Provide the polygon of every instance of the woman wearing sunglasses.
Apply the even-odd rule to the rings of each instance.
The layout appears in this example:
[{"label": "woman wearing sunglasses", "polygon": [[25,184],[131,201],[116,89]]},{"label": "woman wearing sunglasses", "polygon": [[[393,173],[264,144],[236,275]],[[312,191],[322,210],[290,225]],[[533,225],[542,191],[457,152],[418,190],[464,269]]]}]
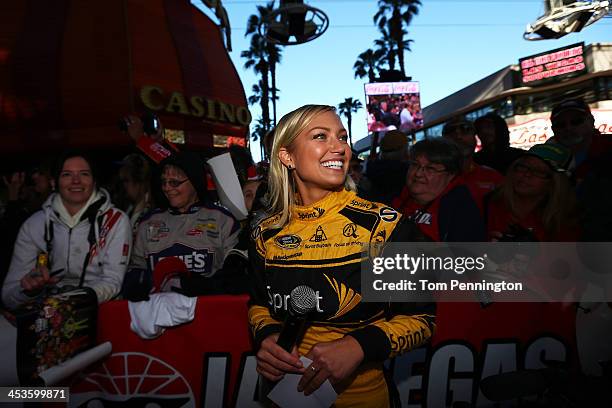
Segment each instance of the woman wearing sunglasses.
[{"label": "woman wearing sunglasses", "polygon": [[172,155],[160,163],[161,169],[161,189],[168,203],[167,208],[155,210],[141,221],[139,225],[129,271],[124,282],[123,296],[131,300],[142,300],[147,298],[153,284],[153,277],[157,264],[165,258],[174,257],[178,258],[183,262],[188,273],[182,278],[181,289],[185,294],[194,295],[223,292],[220,276],[215,274],[222,268],[225,254],[236,245],[240,228],[239,224],[228,211],[209,202],[206,187],[206,174],[204,163],[196,153],[188,152],[181,152]]},{"label": "woman wearing sunglasses", "polygon": [[[575,241],[578,236],[578,226],[575,208],[575,194],[566,171],[572,156],[570,150],[560,145],[540,144],[525,152],[508,167],[504,183],[485,199],[485,210],[489,240],[505,242],[526,242],[533,241],[548,242]],[[537,339],[545,336],[555,338],[558,343],[555,347],[562,347],[567,356],[561,357],[571,364],[577,363],[576,333],[576,308],[573,302],[493,302],[487,304],[468,302],[454,304],[453,316],[461,316],[461,324],[450,328],[452,320],[445,327],[440,316],[442,341],[451,337],[470,344],[482,353],[478,358],[483,358],[486,343],[495,343],[497,338],[507,343],[511,338],[518,349],[525,349]],[[559,290],[578,289],[572,287],[572,279],[563,278],[564,269],[553,269],[549,265],[540,269],[541,275],[528,273],[520,278],[525,287],[526,294],[532,288],[556,289],[556,299],[560,299]],[[515,358],[514,354],[504,355],[505,351],[499,354],[500,361]],[[537,244],[522,244],[524,249],[536,251]],[[532,263],[545,258],[534,257]],[[505,251],[509,247],[500,246]],[[548,249],[543,249],[545,255]]]},{"label": "woman wearing sunglasses", "polygon": [[[424,344],[430,337],[434,328],[432,310],[426,307],[417,309],[401,303],[381,304],[363,302],[361,295],[362,250],[377,248],[390,241],[414,241],[423,239],[417,228],[394,210],[382,204],[363,200],[354,193],[354,185],[347,175],[351,156],[347,133],[333,107],[322,105],[306,105],[284,116],[276,127],[269,172],[269,215],[253,229],[250,256],[253,267],[254,290],[249,311],[249,320],[257,346],[257,371],[267,380],[278,381],[287,373],[302,374],[297,389],[308,395],[313,393],[328,379],[339,395],[334,407],[390,407],[388,387],[383,372],[383,363],[387,358]],[[302,285],[310,286],[315,296],[309,299],[317,304],[309,315],[306,331],[291,352],[277,344],[282,325],[288,314],[287,307],[292,301],[293,289]],[[299,355],[308,357],[313,363],[302,364]]]},{"label": "woman wearing sunglasses", "polygon": [[571,150],[561,145],[555,144],[540,144],[534,146],[510,166],[504,184],[488,199],[487,212],[487,229],[490,240],[514,240],[559,242],[560,241],[575,241],[578,236],[578,223],[575,205],[575,192],[571,185],[567,170],[572,158]]}]

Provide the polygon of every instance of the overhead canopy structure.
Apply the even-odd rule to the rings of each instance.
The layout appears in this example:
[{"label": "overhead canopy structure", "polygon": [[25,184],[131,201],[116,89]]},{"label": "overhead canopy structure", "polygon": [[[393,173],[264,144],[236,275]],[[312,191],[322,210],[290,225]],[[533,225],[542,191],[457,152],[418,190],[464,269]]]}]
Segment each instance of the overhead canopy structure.
[{"label": "overhead canopy structure", "polygon": [[283,45],[296,45],[311,41],[321,36],[327,29],[329,25],[329,18],[322,10],[305,4],[303,0],[280,0],[279,8],[272,11],[261,23],[259,27],[259,32],[270,42]]},{"label": "overhead canopy structure", "polygon": [[524,35],[525,40],[536,40],[557,39],[574,32],[579,32],[584,28],[594,23],[600,19],[608,15],[612,10],[612,2],[606,1],[550,0],[544,0],[545,14],[537,19],[536,21],[527,25]]},{"label": "overhead canopy structure", "polygon": [[59,0],[50,2],[26,1],[0,2],[0,125],[2,140],[1,155],[24,152],[51,152],[70,147],[93,148],[112,148],[127,146],[132,142],[117,127],[118,119],[129,112],[142,112],[146,109],[156,112],[166,127],[190,148],[199,149],[211,148],[216,140],[227,141],[228,136],[243,145],[247,135],[250,116],[242,83],[227,53],[219,27],[187,0]]}]

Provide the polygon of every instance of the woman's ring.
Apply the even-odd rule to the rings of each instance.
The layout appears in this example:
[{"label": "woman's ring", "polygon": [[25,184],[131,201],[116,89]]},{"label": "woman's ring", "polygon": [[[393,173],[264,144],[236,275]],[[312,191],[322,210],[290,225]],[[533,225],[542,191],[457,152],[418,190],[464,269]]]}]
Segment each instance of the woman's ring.
[{"label": "woman's ring", "polygon": [[310,367],[313,372],[317,372],[317,370],[314,365],[311,365]]}]

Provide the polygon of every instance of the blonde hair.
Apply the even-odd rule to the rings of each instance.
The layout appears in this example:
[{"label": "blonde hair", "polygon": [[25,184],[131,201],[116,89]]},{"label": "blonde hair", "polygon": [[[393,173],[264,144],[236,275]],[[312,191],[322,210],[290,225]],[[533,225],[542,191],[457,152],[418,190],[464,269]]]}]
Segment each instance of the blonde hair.
[{"label": "blonde hair", "polygon": [[[316,116],[329,112],[336,114],[336,107],[325,105],[305,105],[283,116],[275,129],[269,169],[268,182],[269,187],[267,199],[270,204],[269,214],[278,214],[277,220],[273,223],[273,227],[282,228],[290,222],[291,214],[291,208],[296,205],[296,187],[292,176],[279,157],[280,148],[290,148],[297,136],[305,130]],[[352,191],[356,191],[355,184],[348,175],[345,181],[345,188]]]},{"label": "blonde hair", "polygon": [[[539,205],[542,212],[542,216],[541,220],[547,235],[553,239],[560,233],[563,227],[572,228],[577,228],[577,218],[575,192],[567,175],[555,171],[551,176],[549,189]],[[507,204],[513,215],[516,213],[515,197],[512,185],[512,174],[518,160],[513,163],[509,169],[505,180],[494,196],[495,200],[503,199]]]}]

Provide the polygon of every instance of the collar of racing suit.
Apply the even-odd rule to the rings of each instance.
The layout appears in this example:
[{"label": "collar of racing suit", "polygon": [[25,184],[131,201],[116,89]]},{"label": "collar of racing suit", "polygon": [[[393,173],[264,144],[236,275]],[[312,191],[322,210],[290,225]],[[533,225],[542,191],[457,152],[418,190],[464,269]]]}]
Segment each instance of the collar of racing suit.
[{"label": "collar of racing suit", "polygon": [[320,221],[320,219],[326,215],[335,213],[344,207],[351,198],[355,199],[355,193],[344,189],[342,191],[332,192],[320,200],[307,206],[302,206],[296,205],[291,208],[291,216],[293,220],[304,221],[308,222],[313,221]]},{"label": "collar of racing suit", "polygon": [[205,204],[199,201],[190,206],[185,212],[182,212],[175,208],[171,207],[168,208],[169,213],[173,215],[192,214],[198,212],[204,205]]}]

